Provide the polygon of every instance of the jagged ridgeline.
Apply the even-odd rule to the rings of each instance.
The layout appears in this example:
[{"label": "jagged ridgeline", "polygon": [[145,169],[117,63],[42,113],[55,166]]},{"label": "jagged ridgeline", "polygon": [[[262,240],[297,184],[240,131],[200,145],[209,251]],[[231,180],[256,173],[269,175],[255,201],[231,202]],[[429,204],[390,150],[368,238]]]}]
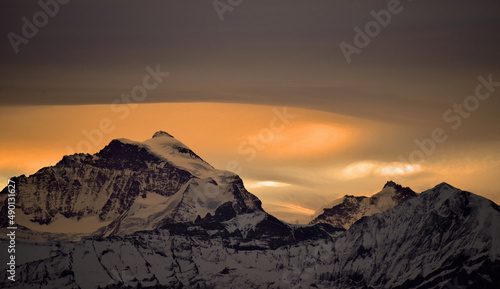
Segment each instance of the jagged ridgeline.
[{"label": "jagged ridgeline", "polygon": [[388,181],[380,192],[370,197],[361,196],[357,197],[350,195],[346,195],[332,204],[330,208],[325,208],[323,213],[310,222],[311,224],[324,223],[330,224],[336,227],[347,229],[364,216],[370,216],[374,214],[379,213],[394,207],[409,199],[418,196],[415,192],[408,187],[404,187],[391,181]]},{"label": "jagged ridgeline", "polygon": [[[3,288],[304,288],[500,288],[500,207],[487,199],[443,183],[420,194],[389,181],[380,192],[370,197],[345,196],[328,208],[309,225],[292,225],[279,220],[263,211],[259,199],[246,190],[241,179],[231,172],[216,170],[183,144],[165,132],[157,132],[152,139],[140,142],[123,139],[114,140],[96,155],[78,154],[65,157],[55,166],[42,169],[32,176],[15,177],[18,190],[18,206],[16,218],[20,228],[19,259],[15,283],[8,281],[5,271],[0,271],[0,282]],[[0,211],[3,221],[6,210],[3,201]],[[4,189],[0,196],[4,200],[6,193]]]},{"label": "jagged ridgeline", "polygon": [[[230,201],[238,213],[257,211],[262,211],[260,200],[246,190],[240,178],[232,173],[215,169],[203,160],[190,149],[167,133],[158,131],[152,138],[144,142],[136,142],[125,139],[115,139],[95,155],[77,154],[63,157],[55,166],[44,168],[29,177],[21,176],[15,178],[19,189],[17,199],[19,208],[17,212],[16,220],[24,229],[22,235],[26,240],[39,241],[54,238],[75,240],[88,235],[101,236],[124,235],[143,230],[152,230],[170,222],[194,221],[198,216],[204,217],[208,213],[214,213],[218,206]],[[4,217],[7,208],[3,205],[0,214]]]}]

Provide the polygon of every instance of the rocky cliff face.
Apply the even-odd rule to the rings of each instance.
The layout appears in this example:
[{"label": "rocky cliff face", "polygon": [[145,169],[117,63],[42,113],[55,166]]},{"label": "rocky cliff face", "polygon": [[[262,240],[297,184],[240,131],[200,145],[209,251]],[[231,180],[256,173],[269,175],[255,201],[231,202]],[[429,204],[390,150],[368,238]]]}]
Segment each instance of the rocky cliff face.
[{"label": "rocky cliff face", "polygon": [[335,227],[347,229],[364,216],[370,216],[374,214],[379,213],[394,207],[417,195],[414,191],[407,187],[403,187],[391,181],[388,181],[380,192],[370,197],[361,196],[357,197],[351,195],[347,195],[335,202],[331,208],[325,208],[323,213],[310,222],[312,224],[325,223],[333,225]]},{"label": "rocky cliff face", "polygon": [[[61,233],[65,232],[80,233],[79,236],[92,234],[105,236],[129,234],[139,230],[149,230],[157,228],[168,222],[178,222],[193,221],[199,216],[204,216],[208,213],[214,213],[216,208],[222,204],[230,201],[238,213],[250,211],[262,211],[260,201],[245,189],[241,179],[236,175],[226,171],[220,171],[213,168],[183,144],[165,132],[157,132],[153,138],[141,143],[123,139],[114,140],[96,155],[78,154],[65,157],[55,166],[42,169],[33,175],[14,178],[18,188],[17,196],[18,206],[16,221],[22,226],[34,232]],[[2,201],[0,216],[2,222],[6,222],[7,208]],[[8,192],[4,189],[0,194],[4,198]]]},{"label": "rocky cliff face", "polygon": [[[115,140],[95,155],[78,154],[64,157],[56,166],[45,168],[33,175],[15,178],[18,198],[16,217],[19,227],[16,251],[36,252],[16,264],[16,282],[9,282],[5,269],[0,271],[1,288],[276,288],[352,288],[356,289],[443,288],[500,288],[500,207],[489,200],[443,183],[418,195],[410,189],[388,182],[380,192],[369,198],[346,196],[320,216],[315,225],[293,225],[282,222],[263,211],[259,200],[245,189],[240,178],[232,173],[214,169],[188,148],[167,133],[157,132],[153,138],[144,142],[136,142],[124,139]],[[29,237],[64,240],[56,245],[23,243]],[[5,202],[1,202],[1,221],[7,220]],[[5,199],[5,189],[0,195],[0,201]]]},{"label": "rocky cliff face", "polygon": [[18,283],[7,284],[8,288],[361,288],[500,288],[500,207],[487,199],[452,187],[444,183],[385,212],[362,218],[348,230],[335,230],[329,225],[303,226],[285,224],[262,212],[238,214],[229,203],[220,207],[215,214],[187,223],[169,224],[157,230],[137,233],[121,238],[84,239],[77,243],[64,245],[56,256],[22,265],[19,269],[21,278]]}]

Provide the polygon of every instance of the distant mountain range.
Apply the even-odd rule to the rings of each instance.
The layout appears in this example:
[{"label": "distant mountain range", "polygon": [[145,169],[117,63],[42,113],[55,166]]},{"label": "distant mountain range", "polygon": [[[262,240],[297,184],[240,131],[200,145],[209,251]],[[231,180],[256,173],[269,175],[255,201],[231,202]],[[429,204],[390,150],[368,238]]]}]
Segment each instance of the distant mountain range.
[{"label": "distant mountain range", "polygon": [[[33,175],[16,177],[18,205],[15,216],[18,223],[18,249],[29,249],[33,256],[17,266],[17,282],[7,280],[6,270],[0,270],[0,284],[5,288],[358,288],[500,288],[500,207],[492,201],[443,183],[420,194],[389,181],[380,192],[370,197],[347,196],[337,201],[308,225],[294,225],[283,222],[263,211],[260,200],[244,188],[242,180],[235,174],[214,169],[190,149],[167,133],[158,131],[152,138],[141,143],[124,139],[114,140],[96,155],[78,154],[64,157],[56,166],[44,168]],[[0,194],[0,217],[2,227],[7,227],[6,188]],[[40,254],[48,246],[52,247],[48,254]]]},{"label": "distant mountain range", "polygon": [[311,224],[324,223],[330,224],[336,227],[348,229],[357,221],[363,217],[376,214],[392,208],[411,198],[418,196],[414,191],[407,187],[403,188],[402,186],[390,181],[388,181],[380,192],[370,197],[361,196],[357,197],[350,195],[346,195],[332,204],[332,208],[326,208],[323,213],[310,222]]}]

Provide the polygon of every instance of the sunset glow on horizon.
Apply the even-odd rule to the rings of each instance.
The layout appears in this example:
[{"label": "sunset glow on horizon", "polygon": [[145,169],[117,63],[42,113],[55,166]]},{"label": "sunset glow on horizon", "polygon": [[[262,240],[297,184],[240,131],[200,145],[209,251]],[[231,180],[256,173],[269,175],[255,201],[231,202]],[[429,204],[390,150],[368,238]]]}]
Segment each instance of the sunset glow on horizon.
[{"label": "sunset glow on horizon", "polygon": [[[373,194],[388,180],[403,180],[401,184],[417,191],[430,188],[440,182],[445,180],[464,189],[480,191],[495,201],[500,199],[495,190],[488,191],[485,185],[495,180],[493,176],[486,184],[482,178],[476,180],[467,175],[471,173],[458,167],[440,173],[441,161],[434,161],[448,156],[437,153],[422,163],[402,163],[397,157],[412,152],[411,142],[406,149],[394,150],[391,137],[379,138],[390,131],[399,135],[403,128],[386,122],[378,122],[301,108],[232,104],[202,103],[174,103],[170,104],[141,104],[125,119],[116,118],[106,105],[80,106],[9,107],[1,109],[1,115],[18,124],[14,127],[2,122],[1,127],[4,136],[0,141],[0,175],[3,182],[12,176],[33,174],[40,168],[57,164],[63,155],[70,154],[69,148],[90,148],[77,153],[96,153],[114,138],[121,138],[142,141],[150,138],[155,131],[164,130],[171,134],[216,168],[233,170],[242,177],[248,190],[257,195],[263,202],[264,208],[278,217],[290,222],[306,222],[311,215],[327,203],[346,194],[363,195]],[[500,163],[491,162],[485,167],[483,159],[477,159],[483,170],[498,171]],[[101,131],[99,124],[103,119],[109,119],[113,130],[109,132]],[[277,115],[284,112],[294,116],[278,125]],[[483,158],[496,151],[486,150]],[[236,168],[229,165],[235,163],[239,164]],[[53,119],[65,119],[54,123]]]}]

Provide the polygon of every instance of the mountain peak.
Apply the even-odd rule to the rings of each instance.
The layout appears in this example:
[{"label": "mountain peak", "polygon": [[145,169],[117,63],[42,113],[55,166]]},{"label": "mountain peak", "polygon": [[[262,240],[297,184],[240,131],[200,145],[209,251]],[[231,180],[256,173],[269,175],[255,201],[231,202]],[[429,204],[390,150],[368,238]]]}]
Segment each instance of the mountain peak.
[{"label": "mountain peak", "polygon": [[327,223],[332,225],[335,227],[347,229],[362,217],[366,216],[370,216],[374,214],[379,213],[392,208],[396,206],[410,198],[417,196],[415,192],[408,187],[403,187],[391,180],[386,183],[381,191],[369,197],[363,196],[354,196],[346,195],[341,199],[334,201],[332,207],[323,209],[324,212],[311,221],[310,224],[323,223]]},{"label": "mountain peak", "polygon": [[[153,138],[140,142],[122,138],[113,140],[96,154],[77,154],[65,157],[54,167],[43,168],[33,175],[19,179],[19,189],[16,193],[17,204],[26,212],[26,218],[16,220],[19,224],[31,230],[28,234],[29,238],[44,240],[55,238],[77,240],[84,236],[128,235],[140,230],[154,230],[168,223],[194,221],[198,215],[214,214],[218,207],[226,203],[232,204],[237,215],[252,212],[263,212],[260,200],[245,189],[242,180],[232,172],[217,170],[198,156],[189,148],[166,132],[159,131]],[[7,207],[0,203],[0,226],[5,226]],[[7,188],[0,192],[0,201],[6,196]],[[68,232],[68,234],[54,235],[53,232]]]},{"label": "mountain peak", "polygon": [[433,188],[434,190],[447,189],[458,189],[445,182],[443,182],[437,185]]},{"label": "mountain peak", "polygon": [[389,181],[385,184],[383,188],[390,187],[396,188],[401,185],[399,185],[391,180]]},{"label": "mountain peak", "polygon": [[162,130],[158,131],[152,136],[152,138],[163,137],[167,136],[168,137],[174,138],[173,136],[168,133],[164,131],[160,131]]}]

